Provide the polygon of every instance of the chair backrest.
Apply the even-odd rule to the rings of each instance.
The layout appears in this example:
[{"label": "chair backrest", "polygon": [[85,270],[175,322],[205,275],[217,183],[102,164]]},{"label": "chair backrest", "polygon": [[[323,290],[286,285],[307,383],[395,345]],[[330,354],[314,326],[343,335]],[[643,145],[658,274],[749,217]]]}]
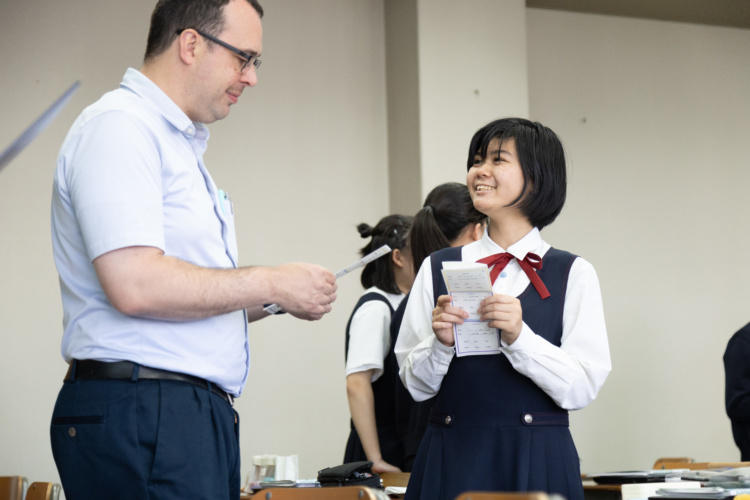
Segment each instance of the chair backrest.
[{"label": "chair backrest", "polygon": [[547,493],[539,492],[478,492],[471,491],[460,494],[455,500],[549,500],[549,496]]},{"label": "chair backrest", "polygon": [[386,488],[390,486],[401,487],[407,487],[410,476],[410,473],[406,472],[402,472],[400,473],[381,473],[380,476],[382,482],[382,486]]},{"label": "chair backrest", "polygon": [[679,469],[697,470],[701,470],[709,468],[709,462],[659,462],[658,467],[655,463],[654,469],[658,470]]},{"label": "chair backrest", "polygon": [[[661,465],[665,464],[682,464],[689,463],[693,462],[693,459],[688,457],[663,457],[656,460],[652,468],[652,469],[656,470],[667,469]],[[672,466],[668,468],[673,468]]]},{"label": "chair backrest", "polygon": [[709,462],[707,468],[708,469],[731,468],[737,468],[750,467],[750,462]]},{"label": "chair backrest", "polygon": [[699,470],[710,469],[731,468],[750,467],[750,462],[662,462],[654,469],[680,469]]},{"label": "chair backrest", "polygon": [[381,491],[365,487],[349,486],[342,487],[302,488],[275,488],[263,489],[257,492],[252,498],[254,500],[388,500],[388,497]]},{"label": "chair backrest", "polygon": [[0,500],[23,500],[23,496],[28,485],[28,480],[22,476],[2,476],[0,479]]},{"label": "chair backrest", "polygon": [[34,482],[29,487],[26,495],[25,500],[58,500],[60,492],[60,485],[52,482]]}]

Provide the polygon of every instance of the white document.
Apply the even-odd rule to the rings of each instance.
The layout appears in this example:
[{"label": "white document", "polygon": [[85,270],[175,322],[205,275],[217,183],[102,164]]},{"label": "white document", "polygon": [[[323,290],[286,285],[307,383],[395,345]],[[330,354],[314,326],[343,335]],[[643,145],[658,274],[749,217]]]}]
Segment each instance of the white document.
[{"label": "white document", "polygon": [[[335,278],[338,279],[347,274],[366,265],[367,264],[391,252],[391,248],[387,245],[380,246],[381,247],[339,271],[335,274]],[[281,307],[276,304],[271,304],[264,307],[264,311],[270,314],[275,314],[281,311]]]},{"label": "white document", "polygon": [[481,321],[478,310],[481,301],[493,294],[491,282],[487,265],[479,263],[467,263],[452,261],[445,261],[442,272],[448,292],[451,296],[453,305],[460,308],[469,313],[469,318],[464,320],[462,325],[454,324],[456,356],[497,354],[501,351],[500,332],[497,328],[489,327],[488,321]]},{"label": "white document", "polygon": [[0,153],[0,171],[8,165],[13,158],[18,154],[43,130],[49,125],[67,103],[79,86],[79,82],[75,82],[53,103],[9,146],[5,150]]}]

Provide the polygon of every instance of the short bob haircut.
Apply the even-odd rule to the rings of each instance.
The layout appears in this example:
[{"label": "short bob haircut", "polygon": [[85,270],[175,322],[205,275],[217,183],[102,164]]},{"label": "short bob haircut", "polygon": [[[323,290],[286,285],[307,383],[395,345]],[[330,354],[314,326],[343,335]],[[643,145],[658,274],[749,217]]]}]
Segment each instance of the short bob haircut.
[{"label": "short bob haircut", "polygon": [[[370,242],[360,250],[362,257],[387,244],[392,250],[403,249],[407,246],[407,240],[413,218],[409,216],[393,214],[382,218],[374,228],[365,223],[358,224],[357,228],[362,238],[371,238]],[[401,294],[396,282],[392,259],[390,254],[372,261],[366,265],[361,275],[361,282],[365,290],[374,286],[385,292],[395,294]]]},{"label": "short bob haircut", "polygon": [[[147,41],[147,46],[144,59],[149,60],[163,53],[169,48],[179,31],[189,28],[200,30],[214,36],[219,36],[225,28],[224,9],[230,0],[159,0],[153,11]],[[262,19],[264,10],[257,0],[247,0]]]},{"label": "short bob haircut", "polygon": [[490,142],[497,138],[503,141],[510,138],[514,139],[524,179],[524,187],[521,195],[508,206],[518,205],[520,211],[532,225],[540,229],[552,223],[562,210],[566,197],[566,165],[563,147],[557,135],[550,129],[539,123],[520,118],[503,118],[489,123],[476,132],[471,141],[468,154],[467,170],[471,169],[477,156],[485,160]]}]

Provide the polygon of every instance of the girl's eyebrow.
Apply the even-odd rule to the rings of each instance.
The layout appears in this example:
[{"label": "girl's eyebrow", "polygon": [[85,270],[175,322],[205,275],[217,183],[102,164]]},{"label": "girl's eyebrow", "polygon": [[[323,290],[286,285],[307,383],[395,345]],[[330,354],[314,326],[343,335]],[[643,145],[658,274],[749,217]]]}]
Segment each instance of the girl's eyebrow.
[{"label": "girl's eyebrow", "polygon": [[506,154],[512,156],[512,153],[508,150],[498,148],[487,152],[487,156],[499,156],[502,154]]}]

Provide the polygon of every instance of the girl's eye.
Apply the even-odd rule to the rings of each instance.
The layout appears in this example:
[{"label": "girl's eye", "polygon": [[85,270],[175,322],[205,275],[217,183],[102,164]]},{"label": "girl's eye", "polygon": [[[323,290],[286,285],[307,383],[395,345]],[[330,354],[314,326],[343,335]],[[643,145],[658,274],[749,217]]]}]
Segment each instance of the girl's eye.
[{"label": "girl's eye", "polygon": [[477,165],[481,163],[481,158],[477,157],[475,157],[472,164]]}]

